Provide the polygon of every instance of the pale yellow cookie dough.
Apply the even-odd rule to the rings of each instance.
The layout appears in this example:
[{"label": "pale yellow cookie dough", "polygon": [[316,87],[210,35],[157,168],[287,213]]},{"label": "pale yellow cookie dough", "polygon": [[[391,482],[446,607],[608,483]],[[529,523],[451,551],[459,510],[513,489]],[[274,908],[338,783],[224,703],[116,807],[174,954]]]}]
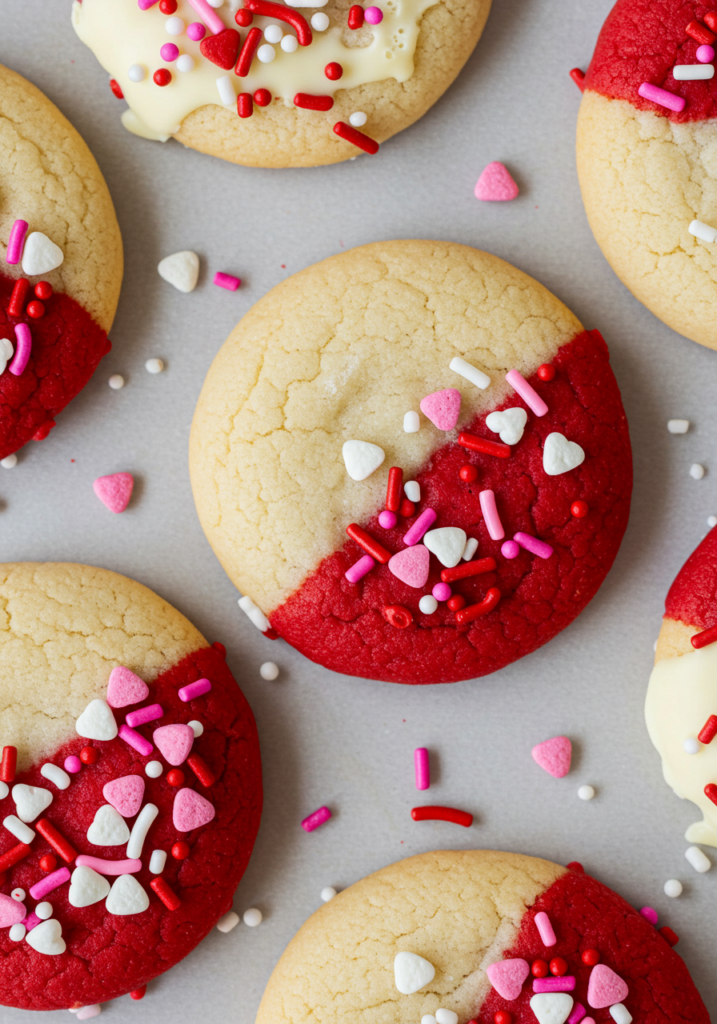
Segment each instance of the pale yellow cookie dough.
[{"label": "pale yellow cookie dough", "polygon": [[[460,1020],[467,1020],[491,989],[484,968],[500,958],[516,939],[524,913],[547,888],[566,872],[564,868],[543,860],[515,854],[490,851],[441,851],[415,856],[372,874],[340,893],[311,916],[288,945],[270,979],[257,1014],[257,1024],[416,1024],[424,1014],[434,1014],[439,1007],[457,1012]],[[414,995],[401,995],[395,986],[393,964],[397,952],[412,952],[427,959],[436,969],[434,980]]]},{"label": "pale yellow cookie dough", "polygon": [[584,204],[592,232],[615,273],[637,298],[672,329],[699,343],[717,350],[717,245],[706,244],[690,234],[688,228],[693,218],[717,227],[717,138],[714,121],[674,123],[667,118],[639,110],[623,100],[609,99],[586,89],[581,103],[577,134],[577,167]]},{"label": "pale yellow cookie dough", "polygon": [[[395,241],[370,244],[332,257],[289,278],[262,298],[236,327],[212,363],[195,412],[190,441],[191,482],[200,521],[213,548],[233,582],[268,614],[294,591],[323,558],[344,544],[346,524],[364,521],[385,499],[385,478],[379,473],[359,483],[349,479],[341,454],[343,441],[353,438],[372,442],[385,449],[385,466],[402,465],[406,481],[448,437],[423,418],[419,433],[403,433],[403,418],[427,393],[456,387],[463,395],[459,430],[476,415],[496,407],[511,390],[504,375],[515,367],[527,377],[583,328],[563,304],[536,281],[493,255],[464,246],[433,241]],[[491,386],[483,392],[448,367],[453,356],[461,356],[491,376]]]},{"label": "pale yellow cookie dough", "polygon": [[185,617],[145,586],[107,570],[69,563],[17,563],[0,565],[0,744],[17,746],[19,770],[24,770],[75,735],[75,722],[92,698],[105,698],[109,673],[118,665],[126,666],[148,683],[189,654],[209,644]]},{"label": "pale yellow cookie dough", "polygon": [[42,276],[58,291],[67,293],[81,305],[106,332],[110,329],[117,305],[123,272],[122,241],[111,198],[97,163],[79,134],[55,106],[36,87],[16,73],[0,65],[0,255],[3,273],[16,277],[22,276],[22,265],[8,266],[4,259],[10,231],[15,219],[28,221],[28,232],[41,231],[63,250],[64,262],[58,269]]}]

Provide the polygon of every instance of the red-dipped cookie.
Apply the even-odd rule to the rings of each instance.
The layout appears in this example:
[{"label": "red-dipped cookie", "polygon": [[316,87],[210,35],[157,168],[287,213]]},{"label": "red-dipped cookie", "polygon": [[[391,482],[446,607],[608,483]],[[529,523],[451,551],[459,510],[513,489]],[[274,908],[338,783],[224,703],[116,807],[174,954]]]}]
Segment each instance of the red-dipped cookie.
[{"label": "red-dipped cookie", "polygon": [[123,270],[122,243],[112,202],[101,172],[83,140],[56,107],[31,83],[0,65],[0,412],[0,459],[10,455],[31,439],[43,440],[55,424],[55,417],[82,389],[111,345],[107,336],[117,305]]},{"label": "red-dipped cookie", "polygon": [[493,851],[443,851],[415,856],[370,875],[336,896],[305,923],[285,951],[271,977],[259,1009],[257,1024],[306,1024],[318,1020],[339,1019],[347,1024],[430,1022],[445,1024],[563,1024],[582,1020],[586,1024],[628,1024],[632,1022],[709,1024],[709,1016],[682,960],[649,920],[575,864],[568,870],[541,859]]},{"label": "red-dipped cookie", "polygon": [[693,0],[618,0],[605,22],[584,81],[577,136],[577,163],[584,204],[594,236],[617,275],[641,302],[674,330],[708,347],[717,348],[714,324],[717,308],[717,167],[713,156],[717,93],[714,65],[717,30],[717,5]]},{"label": "red-dipped cookie", "polygon": [[628,518],[632,476],[627,424],[605,343],[597,331],[586,331],[566,307],[534,280],[490,254],[448,243],[401,241],[369,245],[328,259],[278,285],[246,315],[221,349],[204,384],[192,426],[190,465],[195,500],[204,530],[227,572],[243,594],[240,604],[262,631],[273,630],[313,660],[347,674],[404,683],[450,682],[491,673],[541,646],[571,622],[595,594],[616,555]]},{"label": "red-dipped cookie", "polygon": [[0,1004],[28,1009],[49,1010],[91,1005],[137,990],[186,956],[230,908],[234,891],[248,863],[259,824],[263,792],[258,741],[252,712],[226,665],[222,645],[211,646],[183,616],[146,587],[108,571],[79,565],[22,563],[0,566],[0,653],[2,705],[0,711]]},{"label": "red-dipped cookie", "polygon": [[[656,647],[655,664],[650,680],[646,701],[646,718],[650,736],[661,757],[665,779],[677,795],[696,804],[704,818],[689,827],[685,838],[690,842],[717,846],[717,603],[717,528],[713,528],[690,556],[678,574],[667,595],[664,616]],[[709,865],[698,852],[690,852],[691,861],[698,870],[706,870]]]}]

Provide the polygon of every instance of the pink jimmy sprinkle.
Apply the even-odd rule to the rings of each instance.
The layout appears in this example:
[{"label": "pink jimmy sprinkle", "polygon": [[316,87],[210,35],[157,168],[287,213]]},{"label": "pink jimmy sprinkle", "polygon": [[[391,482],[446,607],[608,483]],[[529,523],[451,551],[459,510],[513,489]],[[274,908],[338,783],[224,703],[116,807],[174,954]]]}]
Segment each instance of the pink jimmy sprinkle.
[{"label": "pink jimmy sprinkle", "polygon": [[644,83],[637,89],[640,96],[657,104],[676,112],[681,112],[685,106],[685,101],[682,97],[649,83]]},{"label": "pink jimmy sprinkle", "polygon": [[506,379],[514,389],[523,399],[536,416],[541,417],[548,412],[548,406],[532,387],[517,370],[513,369],[506,374]]},{"label": "pink jimmy sprinkle", "polygon": [[136,731],[125,724],[119,726],[118,735],[122,739],[144,756],[149,755],[153,749],[153,745]]},{"label": "pink jimmy sprinkle", "polygon": [[535,978],[533,984],[533,991],[537,993],[552,992],[566,992],[575,990],[576,980],[574,976],[566,975],[565,976],[555,977]]},{"label": "pink jimmy sprinkle", "polygon": [[576,1002],[566,1024],[577,1024],[585,1018],[587,1012],[582,1004]]},{"label": "pink jimmy sprinkle", "polygon": [[428,750],[425,748],[416,748],[414,752],[415,779],[416,790],[427,790],[430,786],[430,767]]},{"label": "pink jimmy sprinkle", "polygon": [[29,889],[29,893],[32,898],[36,900],[40,900],[46,895],[56,889],[61,885],[70,880],[71,874],[67,867],[62,867],[43,878],[37,883]]},{"label": "pink jimmy sprinkle", "polygon": [[519,532],[514,535],[514,540],[522,547],[540,558],[547,559],[553,555],[553,549],[549,544],[523,532]]},{"label": "pink jimmy sprinkle", "polygon": [[9,236],[6,254],[6,262],[10,265],[15,265],[19,263],[21,258],[24,241],[28,226],[28,222],[17,218],[13,224]]},{"label": "pink jimmy sprinkle", "polygon": [[16,376],[20,376],[25,369],[29,360],[32,348],[32,336],[29,328],[27,324],[22,323],[15,325],[15,332],[17,344],[15,354],[8,368],[11,373]]},{"label": "pink jimmy sprinkle", "polygon": [[650,923],[654,926],[656,926],[658,922],[658,914],[656,910],[650,907],[644,907],[640,909],[640,914]]},{"label": "pink jimmy sprinkle", "polygon": [[226,27],[221,19],[207,2],[207,0],[189,0],[190,4],[213,34],[217,34],[223,31]]},{"label": "pink jimmy sprinkle", "polygon": [[29,914],[26,917],[21,923],[25,926],[27,932],[29,932],[36,927],[41,923],[41,919],[34,913],[34,911]]},{"label": "pink jimmy sprinkle", "polygon": [[546,947],[555,945],[557,940],[550,920],[547,914],[541,911],[535,915],[535,924],[541,939]]},{"label": "pink jimmy sprinkle", "polygon": [[495,495],[492,490],[487,489],[479,492],[479,498],[481,509],[490,537],[494,540],[500,540],[504,538],[505,532],[497,510]]},{"label": "pink jimmy sprinkle", "polygon": [[154,704],[126,714],[126,723],[133,728],[151,721],[157,720],[163,716],[163,708],[158,704]]},{"label": "pink jimmy sprinkle", "polygon": [[311,832],[330,819],[332,815],[328,807],[322,806],[302,821],[300,826],[307,832]]},{"label": "pink jimmy sprinkle", "polygon": [[183,702],[187,702],[204,694],[210,691],[212,687],[211,682],[205,677],[183,687],[178,690],[178,696]]},{"label": "pink jimmy sprinkle", "polygon": [[142,868],[142,861],[138,859],[114,860],[109,860],[88,855],[79,855],[76,859],[76,865],[89,867],[101,874],[109,876],[136,873]]},{"label": "pink jimmy sprinkle", "polygon": [[432,508],[426,508],[419,516],[415,522],[406,533],[403,538],[404,542],[407,546],[413,546],[417,544],[437,518],[437,514]]},{"label": "pink jimmy sprinkle", "polygon": [[376,565],[375,561],[370,555],[366,554],[356,562],[346,571],[345,576],[348,581],[352,583],[356,583],[368,573]]},{"label": "pink jimmy sprinkle", "polygon": [[158,0],[138,0],[138,5],[141,10],[146,10],[150,8],[156,4]]},{"label": "pink jimmy sprinkle", "polygon": [[213,283],[218,286],[231,291],[236,291],[239,287],[241,283],[240,279],[232,275],[221,272],[217,272],[214,277]]}]

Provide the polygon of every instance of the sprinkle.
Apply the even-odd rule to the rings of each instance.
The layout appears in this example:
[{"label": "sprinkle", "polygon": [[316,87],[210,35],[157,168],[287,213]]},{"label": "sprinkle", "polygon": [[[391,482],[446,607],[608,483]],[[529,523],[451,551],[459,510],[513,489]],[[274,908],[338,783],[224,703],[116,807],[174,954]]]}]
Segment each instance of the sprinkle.
[{"label": "sprinkle", "polygon": [[15,282],[7,310],[8,314],[13,317],[20,317],[22,314],[26,296],[29,288],[29,281],[25,278],[20,278]]},{"label": "sprinkle", "polygon": [[165,29],[166,33],[172,36],[177,36],[183,34],[185,27],[185,23],[181,17],[174,16],[172,17],[168,17],[165,23]]},{"label": "sprinkle", "polygon": [[497,510],[494,491],[490,489],[486,489],[479,493],[479,499],[482,513],[491,539],[496,540],[500,540],[504,538],[505,532]]},{"label": "sprinkle", "polygon": [[700,848],[696,846],[690,846],[685,852],[685,857],[694,869],[699,873],[704,873],[710,870],[712,865],[710,860]]},{"label": "sprinkle", "polygon": [[383,564],[387,564],[391,558],[391,554],[378,542],[359,526],[354,523],[347,525],[346,531],[347,535],[374,559]]},{"label": "sprinkle", "polygon": [[692,464],[689,471],[690,476],[695,480],[699,480],[703,478],[705,474],[705,470],[703,466],[699,464]]},{"label": "sprinkle", "polygon": [[156,760],[152,760],[145,765],[145,774],[150,778],[160,778],[163,772],[163,768],[162,763]]},{"label": "sprinkle", "polygon": [[672,947],[676,946],[679,941],[679,938],[673,930],[667,926],[664,926],[658,929],[658,933],[662,935],[666,942]]},{"label": "sprinkle", "polygon": [[[271,103],[272,97],[271,92],[267,89],[259,88],[261,89],[256,90],[253,96],[253,99],[256,104],[261,107],[266,107]],[[282,49],[287,49],[283,46],[282,44]],[[296,40],[294,39],[294,43],[296,44]]]},{"label": "sprinkle", "polygon": [[408,586],[417,589],[421,589],[427,584],[430,568],[430,552],[424,545],[418,544],[408,547],[394,555],[389,561],[388,566],[391,573]]},{"label": "sprinkle", "polygon": [[12,890],[11,894],[11,898],[16,901],[21,902],[26,899],[26,893],[24,889],[18,887]]},{"label": "sprinkle", "polygon": [[667,896],[673,898],[679,897],[683,891],[683,887],[680,881],[676,879],[669,879],[664,885],[664,891]]},{"label": "sprinkle", "polygon": [[177,910],[181,905],[182,902],[166,881],[161,877],[156,877],[150,883],[150,887],[155,893],[166,907],[171,911]]},{"label": "sprinkle", "polygon": [[642,907],[639,913],[655,927],[658,921],[658,916],[657,911],[650,907]]},{"label": "sprinkle", "polygon": [[504,458],[510,457],[511,451],[510,447],[502,443],[479,437],[465,432],[460,432],[458,439],[458,444],[463,447],[469,450]]},{"label": "sprinkle", "polygon": [[22,922],[25,926],[28,933],[31,931],[41,923],[41,918],[34,912],[32,912],[26,916]]},{"label": "sprinkle", "polygon": [[240,287],[241,281],[238,277],[222,272],[217,272],[214,277],[213,282],[216,286],[223,288],[230,291],[235,291]]},{"label": "sprinkle", "polygon": [[409,518],[413,516],[415,512],[415,505],[405,497],[400,504],[399,515],[405,518]]},{"label": "sprinkle", "polygon": [[160,49],[160,55],[162,59],[167,62],[174,62],[179,55],[179,50],[175,43],[164,43]]},{"label": "sprinkle", "polygon": [[28,325],[23,323],[15,325],[14,329],[16,338],[16,348],[14,357],[8,368],[11,373],[16,376],[20,376],[25,369],[29,360],[32,348],[32,336]]},{"label": "sprinkle", "polygon": [[47,920],[52,917],[53,911],[53,907],[51,903],[47,901],[42,901],[35,908],[35,915],[41,920]]},{"label": "sprinkle", "polygon": [[717,787],[714,783],[710,783],[705,786],[704,791],[705,794],[711,801],[717,805]]},{"label": "sprinkle", "polygon": [[[329,28],[329,18],[323,11],[315,14],[311,17],[311,25],[317,32],[322,32]],[[332,78],[332,75],[328,73],[328,68],[333,66],[329,63],[326,70],[326,77]],[[340,78],[343,72],[343,68],[340,75],[336,75],[336,78]],[[336,67],[342,68],[340,67],[342,66],[334,62]]]},{"label": "sprinkle", "polygon": [[7,783],[14,781],[16,769],[17,755],[17,751],[16,747],[11,745],[3,747],[2,756],[0,760],[0,780]]},{"label": "sprinkle", "polygon": [[439,602],[445,602],[451,597],[452,591],[449,585],[443,582],[441,582],[436,584],[432,589],[432,596]]},{"label": "sprinkle", "polygon": [[240,118],[247,118],[253,116],[253,98],[251,93],[242,92],[237,96],[237,113]]},{"label": "sprinkle", "polygon": [[262,31],[258,28],[252,28],[247,35],[239,54],[235,69],[235,74],[240,77],[245,77],[248,75],[254,55],[262,37]]},{"label": "sprinkle", "polygon": [[541,417],[548,412],[548,406],[532,387],[517,370],[513,369],[506,374],[506,379],[526,403],[536,416]]},{"label": "sprinkle", "polygon": [[286,34],[281,41],[281,48],[284,52],[291,53],[295,52],[298,48],[298,41],[296,37],[290,34]]},{"label": "sprinkle", "polygon": [[387,605],[381,610],[385,618],[391,625],[397,628],[406,628],[413,622],[413,618],[409,610],[402,606],[398,605]]},{"label": "sprinkle", "polygon": [[193,70],[195,66],[194,58],[188,54],[181,54],[176,61],[176,69],[182,73],[187,73]]},{"label": "sprinkle", "polygon": [[696,755],[701,749],[701,744],[693,737],[688,737],[683,742],[683,748],[686,753],[690,755]]},{"label": "sprinkle", "polygon": [[322,889],[320,896],[323,902],[328,902],[332,899],[337,895],[337,890],[333,887],[329,886]]},{"label": "sprinkle", "polygon": [[77,1011],[76,1016],[76,1020],[85,1020],[93,1018],[101,1014],[101,1004],[92,1004],[92,1005],[86,1006]]},{"label": "sprinkle", "polygon": [[717,516],[709,516],[707,520],[707,524],[710,528],[714,528],[717,524]]},{"label": "sprinkle", "polygon": [[115,860],[110,860],[82,854],[77,856],[76,863],[78,867],[84,866],[92,869],[103,875],[111,876],[135,873],[141,870],[142,864],[141,860],[137,859]]},{"label": "sprinkle", "polygon": [[690,420],[680,419],[673,419],[668,421],[667,426],[668,432],[672,434],[686,434],[690,425]]},{"label": "sprinkle", "polygon": [[699,742],[706,745],[712,741],[717,733],[717,715],[710,715],[705,724],[702,728],[698,735]]},{"label": "sprinkle", "polygon": [[676,112],[680,112],[684,109],[685,103],[684,99],[668,91],[649,83],[642,83],[638,90],[638,94],[643,98]]},{"label": "sprinkle", "polygon": [[3,819],[3,826],[21,843],[30,845],[35,837],[35,831],[23,822],[15,815],[9,815]]},{"label": "sprinkle", "polygon": [[67,867],[62,867],[48,875],[43,879],[30,888],[29,893],[33,899],[39,900],[66,882],[70,880],[71,874]]},{"label": "sprinkle", "polygon": [[686,26],[685,30],[686,34],[702,45],[711,45],[715,40],[716,36],[712,31],[698,21],[693,20]]},{"label": "sprinkle", "polygon": [[576,980],[574,976],[565,975],[560,977],[555,977],[535,978],[533,982],[533,992],[555,992],[559,991],[566,992],[575,990]]},{"label": "sprinkle", "polygon": [[[390,467],[388,476],[387,491],[385,506],[386,510],[397,512],[400,506],[401,500],[401,491],[403,476],[403,470],[398,467]],[[407,496],[410,497],[407,490]]]},{"label": "sprinkle", "polygon": [[190,768],[203,787],[208,788],[212,786],[217,779],[205,761],[200,755],[193,753],[187,759],[187,763]]},{"label": "sprinkle", "polygon": [[126,851],[128,859],[133,860],[137,859],[141,856],[142,850],[147,833],[151,825],[159,813],[158,807],[151,803],[149,803],[144,806],[136,819],[131,831],[129,839],[127,843]]},{"label": "sprinkle", "polygon": [[417,544],[437,518],[437,513],[431,508],[425,509],[406,533],[403,538],[404,543],[408,546],[412,546]]},{"label": "sprinkle", "polygon": [[371,6],[364,10],[364,17],[366,22],[372,25],[378,25],[383,19],[383,13],[379,7]]},{"label": "sprinkle", "polygon": [[528,416],[526,410],[520,407],[514,407],[490,413],[485,420],[486,426],[492,431],[499,434],[500,440],[504,443],[510,445],[516,444],[522,439]]},{"label": "sprinkle", "polygon": [[200,41],[205,36],[206,32],[205,26],[198,22],[192,22],[187,27],[186,33],[189,38],[194,41]]},{"label": "sprinkle", "polygon": [[375,566],[376,562],[369,554],[363,556],[348,569],[345,574],[346,579],[352,583],[356,583],[368,573]]},{"label": "sprinkle", "polygon": [[555,945],[557,940],[550,919],[546,913],[541,911],[535,915],[534,921],[540,937],[544,945],[549,947]]},{"label": "sprinkle", "polygon": [[184,702],[188,702],[201,696],[210,691],[212,687],[211,681],[206,678],[202,678],[192,683],[186,685],[178,690],[178,697]]},{"label": "sprinkle", "polygon": [[207,2],[207,0],[188,0],[191,6],[213,34],[218,34],[225,30],[225,25],[221,19]]},{"label": "sprinkle", "polygon": [[6,254],[6,261],[8,265],[17,265],[20,261],[22,254],[23,246],[29,223],[21,219],[16,219],[13,224],[9,235]]},{"label": "sprinkle", "polygon": [[58,789],[63,790],[68,788],[71,781],[67,773],[58,766],[51,763],[47,763],[42,766],[40,771],[42,776],[52,782]]},{"label": "sprinkle", "polygon": [[486,968],[486,973],[491,984],[502,998],[511,1001],[519,997],[524,983],[530,972],[530,967],[526,960],[519,958],[509,958],[491,964]]},{"label": "sprinkle", "polygon": [[414,480],[405,482],[404,491],[407,498],[412,502],[416,503],[420,501],[421,495],[421,491],[419,483]]},{"label": "sprinkle", "polygon": [[0,856],[0,873],[3,873],[26,857],[31,851],[31,847],[27,844],[23,843],[19,843]]},{"label": "sprinkle", "polygon": [[81,770],[82,763],[77,755],[69,755],[64,762],[64,770],[72,774],[75,774]]},{"label": "sprinkle", "polygon": [[279,25],[271,24],[264,29],[264,37],[268,43],[275,44],[279,44],[284,34],[282,29]]},{"label": "sprinkle", "polygon": [[123,724],[119,727],[118,736],[144,756],[148,756],[153,751],[153,745],[146,739],[134,730],[125,724]]},{"label": "sprinkle", "polygon": [[43,818],[38,821],[35,826],[38,832],[63,860],[67,863],[71,863],[77,856],[77,852],[71,845],[51,823],[47,819]]},{"label": "sprinkle", "polygon": [[717,229],[694,218],[689,225],[688,229],[689,233],[701,240],[709,244],[714,243],[717,239]]},{"label": "sprinkle", "polygon": [[231,77],[227,75],[216,77],[216,84],[220,99],[223,105],[229,107],[233,107],[236,101],[236,96]]},{"label": "sprinkle", "polygon": [[379,151],[379,143],[374,140],[345,122],[339,121],[333,127],[333,132],[341,138],[368,153],[373,155]]},{"label": "sprinkle", "polygon": [[161,874],[165,866],[167,858],[167,854],[165,850],[155,849],[152,853],[150,858],[149,867],[150,872],[154,874]]},{"label": "sprinkle", "polygon": [[430,771],[429,754],[427,748],[416,748],[414,752],[415,782],[416,789],[421,790],[427,790],[430,786]]},{"label": "sprinkle", "polygon": [[566,736],[557,736],[533,746],[531,753],[532,758],[541,768],[556,778],[564,778],[570,770],[572,751],[571,741]]},{"label": "sprinkle", "polygon": [[125,382],[124,378],[120,374],[116,374],[109,377],[108,383],[111,389],[115,390],[119,390],[124,386]]},{"label": "sprinkle", "polygon": [[328,807],[322,806],[302,821],[300,826],[307,832],[311,832],[330,819],[332,815]]},{"label": "sprinkle", "polygon": [[580,500],[575,502],[571,506],[571,515],[575,518],[583,518],[588,515],[589,508],[586,502]]},{"label": "sprinkle", "polygon": [[437,1024],[458,1024],[458,1014],[454,1011],[449,1010],[442,1008],[438,1008],[435,1012],[435,1017]]},{"label": "sprinkle", "polygon": [[349,121],[350,125],[356,128],[363,127],[367,122],[367,115],[363,112],[353,112],[349,117]]},{"label": "sprinkle", "polygon": [[116,514],[122,513],[127,507],[131,499],[134,483],[133,475],[124,471],[96,478],[93,484],[93,490],[95,494],[108,510]]},{"label": "sprinkle", "polygon": [[462,556],[462,560],[469,561],[472,559],[478,548],[478,539],[470,537],[472,538],[467,538],[464,550]]},{"label": "sprinkle", "polygon": [[700,45],[696,51],[696,59],[702,63],[708,63],[714,60],[715,54],[714,48],[710,45]]},{"label": "sprinkle", "polygon": [[495,559],[488,557],[473,561],[451,568],[441,570],[441,581],[445,583],[451,583],[458,580],[475,576],[494,571],[496,567]]},{"label": "sprinkle", "polygon": [[[717,624],[704,630],[692,636],[690,639],[693,648],[700,649],[717,641]],[[0,767],[0,778],[2,778],[2,771]]]},{"label": "sprinkle", "polygon": [[126,721],[129,726],[133,728],[161,718],[164,714],[163,709],[160,704],[153,704],[141,709],[131,712],[126,715]]},{"label": "sprinkle", "polygon": [[552,364],[541,364],[538,368],[537,375],[543,382],[548,382],[554,379],[556,371]]},{"label": "sprinkle", "polygon": [[586,1018],[586,1011],[583,1005],[576,1002],[566,1024],[577,1024],[585,1018]]},{"label": "sprinkle", "polygon": [[459,417],[461,401],[461,394],[456,388],[448,388],[425,396],[419,404],[420,410],[439,430],[450,431],[454,429]]},{"label": "sprinkle", "polygon": [[256,908],[250,908],[245,911],[243,915],[243,920],[246,925],[250,927],[255,927],[259,925],[263,919],[263,916],[260,910]]},{"label": "sprinkle", "polygon": [[506,559],[511,560],[517,557],[520,552],[520,545],[513,540],[510,540],[503,543],[501,547],[501,553]]},{"label": "sprinkle", "polygon": [[631,1024],[633,1017],[627,1009],[621,1002],[613,1005],[609,1008],[609,1012],[616,1024]]},{"label": "sprinkle", "polygon": [[328,95],[317,95],[300,92],[295,94],[293,101],[295,106],[303,109],[307,109],[319,111],[328,111],[333,107],[334,103],[333,97]]},{"label": "sprinkle", "polygon": [[411,810],[411,816],[414,821],[439,820],[452,823],[466,827],[470,827],[473,823],[473,814],[450,807],[435,805],[428,805],[421,807],[416,807]]},{"label": "sprinkle", "polygon": [[260,667],[260,675],[263,680],[275,680],[279,674],[279,668],[274,662],[265,662]]},{"label": "sprinkle", "polygon": [[11,941],[16,942],[22,941],[26,934],[26,927],[21,923],[16,923],[9,929],[9,937]]},{"label": "sprinkle", "polygon": [[590,785],[584,785],[580,786],[577,792],[579,799],[586,801],[593,799],[595,795],[595,789]]},{"label": "sprinkle", "polygon": [[57,866],[57,858],[52,854],[47,854],[40,858],[39,863],[40,868],[45,872],[51,872],[55,870]]},{"label": "sprinkle", "polygon": [[152,77],[155,84],[161,87],[167,86],[172,80],[172,76],[170,71],[166,69],[160,69],[155,71]]},{"label": "sprinkle", "polygon": [[519,188],[507,168],[501,162],[495,161],[488,164],[481,173],[475,186],[474,193],[475,197],[482,201],[511,201],[519,195]]},{"label": "sprinkle", "polygon": [[390,529],[394,528],[397,522],[397,517],[395,513],[391,511],[385,510],[379,514],[378,520],[381,527],[385,529]]},{"label": "sprinkle", "polygon": [[136,63],[129,66],[127,73],[128,77],[132,82],[138,83],[144,80],[147,74],[146,66]]},{"label": "sprinkle", "polygon": [[240,919],[237,913],[233,910],[226,913],[218,922],[216,926],[219,931],[225,934],[228,933],[239,924]]},{"label": "sprinkle", "polygon": [[245,595],[238,600],[238,604],[241,610],[246,614],[249,619],[262,633],[266,634],[272,632],[271,627],[268,619],[248,595]]},{"label": "sprinkle", "polygon": [[404,432],[409,433],[414,433],[419,431],[420,427],[420,421],[419,414],[414,411],[409,411],[404,414],[403,427]]},{"label": "sprinkle", "polygon": [[438,601],[431,595],[424,595],[419,601],[419,610],[424,614],[430,615],[434,613],[438,606]]},{"label": "sprinkle", "polygon": [[519,532],[514,535],[514,539],[519,545],[533,554],[543,559],[548,559],[554,554],[553,549],[549,544],[523,532]]},{"label": "sprinkle", "polygon": [[259,46],[256,52],[257,59],[262,63],[267,64],[271,63],[275,59],[276,53],[274,47],[267,43]]},{"label": "sprinkle", "polygon": [[706,63],[702,63],[694,65],[677,65],[672,68],[672,73],[675,80],[680,81],[709,80],[714,77],[714,65]]},{"label": "sprinkle", "polygon": [[362,27],[364,23],[364,8],[360,5],[352,5],[349,10],[348,17],[348,27],[352,30],[356,30]]}]

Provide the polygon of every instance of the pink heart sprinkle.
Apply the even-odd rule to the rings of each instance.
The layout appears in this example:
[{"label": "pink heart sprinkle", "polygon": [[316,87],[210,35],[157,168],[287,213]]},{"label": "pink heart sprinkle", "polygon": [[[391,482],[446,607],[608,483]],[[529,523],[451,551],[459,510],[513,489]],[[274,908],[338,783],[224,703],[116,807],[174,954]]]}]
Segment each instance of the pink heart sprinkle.
[{"label": "pink heart sprinkle", "polygon": [[23,921],[27,914],[27,910],[23,903],[15,900],[4,894],[0,894],[0,928],[10,927],[15,924]]},{"label": "pink heart sprinkle", "polygon": [[418,589],[424,587],[428,579],[429,572],[430,552],[423,544],[418,544],[405,549],[392,556],[388,563],[388,567],[392,574],[410,587]]},{"label": "pink heart sprinkle", "polygon": [[487,165],[479,177],[474,192],[477,199],[484,201],[509,201],[515,199],[519,193],[519,188],[507,169],[502,163],[495,161]]},{"label": "pink heart sprinkle", "polygon": [[108,681],[107,694],[107,703],[113,708],[119,708],[143,701],[149,694],[149,687],[142,679],[125,667],[119,666],[112,670]]},{"label": "pink heart sprinkle", "polygon": [[122,472],[97,478],[92,485],[96,495],[111,512],[120,513],[125,510],[130,500],[133,488],[134,480],[130,473]]},{"label": "pink heart sprinkle", "polygon": [[103,795],[106,801],[110,804],[125,818],[134,816],[140,809],[145,789],[144,779],[138,775],[127,775],[108,782],[103,789]]},{"label": "pink heart sprinkle", "polygon": [[587,999],[591,1008],[604,1008],[619,1003],[623,1003],[629,992],[628,985],[611,969],[605,965],[599,964],[593,968],[589,980]]},{"label": "pink heart sprinkle", "polygon": [[532,747],[532,757],[539,766],[556,778],[561,778],[567,775],[570,769],[572,749],[571,741],[567,737],[558,736]]},{"label": "pink heart sprinkle", "polygon": [[190,752],[194,739],[194,732],[190,726],[182,724],[173,724],[157,728],[153,734],[154,743],[170,765],[177,766],[183,763]]},{"label": "pink heart sprinkle", "polygon": [[461,394],[457,389],[449,388],[431,394],[423,398],[420,404],[420,409],[429,420],[439,429],[445,431],[450,431],[456,426],[460,412]]},{"label": "pink heart sprinkle", "polygon": [[489,980],[500,996],[507,1000],[516,1000],[521,993],[523,985],[530,972],[530,965],[524,959],[516,958],[501,961],[489,965],[486,971]]},{"label": "pink heart sprinkle", "polygon": [[176,794],[173,806],[173,825],[179,832],[187,832],[204,825],[211,821],[215,816],[215,808],[208,800],[190,788],[182,788]]}]

